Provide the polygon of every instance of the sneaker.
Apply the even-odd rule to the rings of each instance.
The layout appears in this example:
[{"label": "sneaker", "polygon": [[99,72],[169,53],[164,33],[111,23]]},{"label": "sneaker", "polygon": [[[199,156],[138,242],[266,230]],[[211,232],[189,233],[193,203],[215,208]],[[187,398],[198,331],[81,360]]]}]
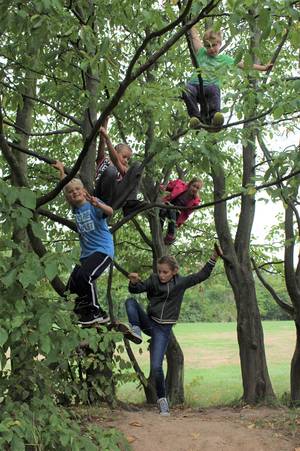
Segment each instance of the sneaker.
[{"label": "sneaker", "polygon": [[140,327],[136,325],[132,325],[134,326],[131,326],[130,331],[127,338],[137,344],[143,343],[142,342],[142,336]]},{"label": "sneaker", "polygon": [[85,326],[87,325],[98,324],[105,324],[110,321],[110,319],[106,313],[101,313],[103,314],[97,313],[85,313],[87,314],[82,314],[79,316],[78,323]]},{"label": "sneaker", "polygon": [[216,112],[213,117],[211,123],[213,126],[220,127],[224,124],[224,117],[222,113],[220,112]]},{"label": "sneaker", "polygon": [[157,401],[158,406],[160,415],[164,416],[168,416],[170,415],[168,402],[166,398],[164,396],[163,398],[159,398]]},{"label": "sneaker", "polygon": [[165,246],[166,245],[170,245],[174,243],[176,239],[175,236],[175,235],[168,233],[164,239]]},{"label": "sneaker", "polygon": [[115,329],[115,330],[124,334],[127,339],[137,344],[143,343],[142,342],[142,338],[141,331],[140,327],[135,325],[133,326],[128,326],[127,324],[117,321],[111,325],[111,328]]},{"label": "sneaker", "polygon": [[199,118],[195,116],[194,116],[190,118],[189,125],[190,128],[194,129],[198,128],[201,124],[201,122]]}]

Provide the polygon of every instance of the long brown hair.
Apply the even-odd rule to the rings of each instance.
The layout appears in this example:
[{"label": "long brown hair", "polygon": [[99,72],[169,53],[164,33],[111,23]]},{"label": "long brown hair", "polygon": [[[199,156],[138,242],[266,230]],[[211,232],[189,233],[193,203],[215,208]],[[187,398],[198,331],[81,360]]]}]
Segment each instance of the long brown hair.
[{"label": "long brown hair", "polygon": [[174,271],[179,269],[179,266],[174,256],[166,255],[161,257],[157,260],[157,264],[167,264],[173,272]]}]

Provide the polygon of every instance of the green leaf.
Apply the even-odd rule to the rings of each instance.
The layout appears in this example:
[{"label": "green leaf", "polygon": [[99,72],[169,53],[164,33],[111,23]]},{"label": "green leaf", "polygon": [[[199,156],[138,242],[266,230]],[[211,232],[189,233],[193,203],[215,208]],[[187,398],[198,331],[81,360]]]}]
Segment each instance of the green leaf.
[{"label": "green leaf", "polygon": [[48,354],[50,352],[51,346],[51,341],[49,336],[45,335],[44,335],[40,337],[40,343],[41,351],[46,354]]},{"label": "green leaf", "polygon": [[45,273],[47,278],[51,281],[52,281],[59,271],[57,262],[55,261],[47,261],[45,265]]},{"label": "green leaf", "polygon": [[37,282],[39,275],[34,268],[23,268],[18,277],[19,279],[19,281],[24,288],[27,288],[29,285],[34,284]]},{"label": "green leaf", "polygon": [[4,328],[0,328],[0,346],[2,347],[6,342],[8,338],[8,334],[6,330]]},{"label": "green leaf", "polygon": [[41,315],[39,319],[39,329],[44,333],[46,333],[50,331],[52,326],[52,317],[49,313],[45,313]]},{"label": "green leaf", "polygon": [[43,239],[45,239],[46,235],[46,234],[43,228],[42,224],[36,222],[36,221],[32,221],[30,222],[33,233],[36,237]]},{"label": "green leaf", "polygon": [[36,206],[36,196],[35,192],[32,191],[27,188],[21,188],[19,191],[18,197],[20,201],[23,206],[29,209],[34,209]]},{"label": "green leaf", "polygon": [[17,273],[17,269],[14,268],[6,273],[2,278],[2,283],[7,287],[11,286],[16,280]]},{"label": "green leaf", "polygon": [[25,451],[25,445],[23,440],[15,434],[14,433],[11,443],[11,450],[14,451]]}]

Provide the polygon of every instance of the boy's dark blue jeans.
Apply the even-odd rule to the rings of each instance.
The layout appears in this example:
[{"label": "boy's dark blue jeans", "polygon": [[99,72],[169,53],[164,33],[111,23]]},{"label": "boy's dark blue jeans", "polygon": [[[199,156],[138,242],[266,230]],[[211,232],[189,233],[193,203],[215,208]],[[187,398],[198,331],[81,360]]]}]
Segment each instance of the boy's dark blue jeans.
[{"label": "boy's dark blue jeans", "polygon": [[[200,102],[200,98],[199,85],[195,84],[188,83],[185,87],[182,97],[186,105],[188,113],[190,117],[197,117],[203,122],[199,106]],[[212,120],[216,112],[220,112],[221,106],[220,88],[216,85],[212,84],[210,85],[204,85],[203,88],[206,103],[208,109],[209,119]]]},{"label": "boy's dark blue jeans", "polygon": [[165,380],[163,370],[163,360],[168,344],[173,324],[160,324],[151,319],[139,304],[133,297],[126,300],[125,305],[129,321],[131,325],[139,326],[145,334],[151,337],[150,350],[150,370],[154,377],[155,381],[157,394],[158,398],[166,397]]}]

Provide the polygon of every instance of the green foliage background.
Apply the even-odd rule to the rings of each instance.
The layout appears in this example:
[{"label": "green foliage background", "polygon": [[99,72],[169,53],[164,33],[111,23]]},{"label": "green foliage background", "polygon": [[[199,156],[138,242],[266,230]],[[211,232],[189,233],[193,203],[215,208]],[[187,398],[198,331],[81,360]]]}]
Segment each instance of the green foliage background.
[{"label": "green foliage background", "polygon": [[[113,108],[109,131],[114,143],[126,139],[131,143],[138,161],[155,151],[155,156],[147,167],[142,192],[147,201],[155,201],[154,188],[162,181],[179,176],[188,180],[197,175],[204,179],[203,203],[211,201],[213,191],[210,168],[222,163],[227,171],[227,194],[241,190],[241,145],[247,143],[247,130],[235,126],[219,133],[217,143],[214,134],[186,132],[187,118],[180,96],[183,85],[192,69],[184,35],[168,48],[169,41],[180,29],[182,22],[151,39],[132,66],[131,61],[151,32],[164,28],[178,17],[178,7],[171,2],[135,1],[121,1],[86,0],[70,1],[59,0],[1,1],[0,5],[1,50],[0,55],[1,114],[0,195],[1,199],[0,264],[0,387],[1,391],[0,444],[3,449],[23,450],[30,445],[33,449],[116,449],[123,439],[114,431],[106,432],[85,426],[81,429],[68,406],[89,402],[90,387],[86,379],[79,376],[77,347],[85,340],[92,351],[84,368],[98,369],[100,375],[92,391],[101,399],[115,400],[107,380],[121,382],[126,365],[118,356],[107,364],[104,355],[119,348],[121,337],[112,331],[99,334],[77,328],[73,321],[72,302],[64,302],[51,287],[59,276],[65,284],[72,265],[79,259],[77,234],[58,223],[36,212],[36,201],[56,187],[57,179],[52,167],[34,158],[26,158],[6,144],[12,142],[53,159],[61,159],[69,167],[73,166],[96,120],[116,94],[120,93]],[[227,52],[250,67],[254,57],[267,62],[289,26],[289,35],[267,85],[261,83],[257,93],[250,88],[249,77],[236,71],[225,81],[223,97],[224,112],[239,120],[252,109],[257,95],[259,99],[258,114],[269,111],[268,119],[254,122],[251,126],[260,128],[266,140],[281,133],[281,120],[287,130],[294,130],[294,116],[299,110],[299,100],[296,95],[300,82],[292,74],[298,63],[299,34],[299,11],[292,2],[269,0],[260,5],[253,1],[231,1],[215,2],[213,26],[223,28]],[[236,313],[231,291],[220,268],[219,273],[201,289],[196,288],[187,293],[182,312],[182,321],[233,321]],[[216,237],[212,208],[198,211],[179,232],[177,244],[173,248],[183,273],[193,272],[207,260]],[[132,223],[127,223],[115,233],[116,260],[129,271],[138,271],[143,278],[153,268],[153,250],[142,238]],[[297,162],[297,152],[293,149],[272,149],[274,166],[270,171],[260,151],[257,184],[273,179],[274,168],[283,175],[289,171],[291,161]],[[123,301],[127,296],[126,281],[115,272],[112,291],[116,316],[124,316]],[[258,285],[260,307],[264,319],[284,317]],[[88,186],[92,186],[94,175],[95,145],[92,141],[82,172]],[[47,210],[65,219],[72,216],[61,194],[46,205]],[[261,31],[260,40],[253,55],[248,50],[251,24],[256,20]],[[261,262],[276,254],[277,249],[269,244],[254,254]],[[30,229],[46,250],[39,256],[33,251],[28,239]],[[148,238],[153,239],[148,215],[138,217],[138,223]],[[192,1],[191,13],[194,18],[207,2]],[[140,68],[162,49],[161,56],[137,77]],[[105,298],[107,280],[102,278],[99,289],[101,299]],[[279,193],[272,187],[268,193],[275,200]],[[280,271],[273,284],[282,286]],[[206,26],[203,19],[198,26],[202,32]],[[118,212],[113,218],[114,224],[122,217]],[[273,236],[281,236],[279,223]],[[231,203],[228,211],[233,211],[237,204]],[[236,221],[230,220],[233,232]],[[158,212],[155,208],[151,214],[157,217]]]}]

